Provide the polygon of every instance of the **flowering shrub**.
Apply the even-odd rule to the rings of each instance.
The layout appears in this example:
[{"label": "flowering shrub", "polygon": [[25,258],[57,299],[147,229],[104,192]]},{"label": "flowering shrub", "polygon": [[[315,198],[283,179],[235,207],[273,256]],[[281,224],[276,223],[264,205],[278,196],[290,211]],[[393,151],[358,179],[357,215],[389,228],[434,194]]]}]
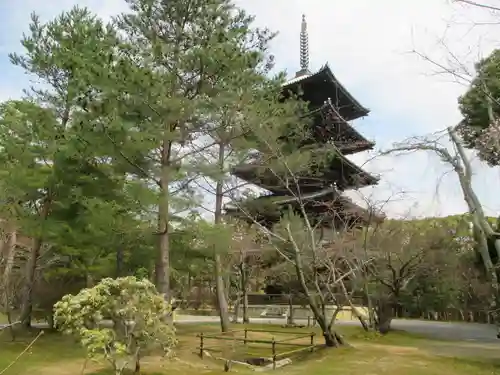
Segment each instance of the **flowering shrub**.
[{"label": "flowering shrub", "polygon": [[167,354],[175,344],[175,335],[174,328],[165,321],[165,317],[171,312],[171,308],[157,292],[153,284],[146,279],[139,280],[134,277],[124,277],[115,279],[107,278],[92,288],[82,290],[76,295],[65,295],[54,307],[54,320],[57,328],[64,333],[78,337],[91,358],[104,358],[110,362],[114,369],[116,374],[122,374],[129,362],[134,361],[138,370],[141,350],[155,346],[161,347]]},{"label": "flowering shrub", "polygon": [[464,123],[460,125],[457,129],[464,142],[467,147],[472,147],[477,150],[480,159],[487,162],[491,166],[496,166],[500,165],[500,120],[495,120],[485,128],[475,128],[468,126]]},{"label": "flowering shrub", "polygon": [[494,166],[500,165],[500,121],[498,119],[488,127],[484,129],[476,140],[476,147],[479,153],[480,158],[487,161],[489,165]]}]

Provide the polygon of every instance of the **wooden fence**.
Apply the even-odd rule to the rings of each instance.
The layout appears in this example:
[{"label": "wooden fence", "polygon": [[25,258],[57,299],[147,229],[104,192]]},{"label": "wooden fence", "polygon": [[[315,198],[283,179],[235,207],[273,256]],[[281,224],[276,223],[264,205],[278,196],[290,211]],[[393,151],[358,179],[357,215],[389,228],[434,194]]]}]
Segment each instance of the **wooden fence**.
[{"label": "wooden fence", "polygon": [[[272,363],[272,368],[276,370],[276,365],[278,360],[307,351],[314,352],[316,346],[315,341],[315,332],[305,333],[267,330],[250,329],[246,328],[241,330],[234,330],[223,334],[213,335],[201,333],[197,336],[200,340],[197,349],[202,360],[206,352],[222,352],[220,345],[214,346],[208,345],[210,340],[218,342],[231,342],[241,344],[241,348],[245,348],[250,344],[260,344],[263,354],[268,351],[270,359]],[[252,333],[267,334],[273,335],[270,340],[260,339],[254,339],[248,336]],[[248,361],[250,355],[245,355],[245,358],[238,358],[224,359],[231,360]],[[308,343],[299,343],[291,341],[299,340],[309,338]],[[288,336],[288,337],[277,339],[274,335]],[[281,348],[287,349],[282,351],[278,351]]]}]

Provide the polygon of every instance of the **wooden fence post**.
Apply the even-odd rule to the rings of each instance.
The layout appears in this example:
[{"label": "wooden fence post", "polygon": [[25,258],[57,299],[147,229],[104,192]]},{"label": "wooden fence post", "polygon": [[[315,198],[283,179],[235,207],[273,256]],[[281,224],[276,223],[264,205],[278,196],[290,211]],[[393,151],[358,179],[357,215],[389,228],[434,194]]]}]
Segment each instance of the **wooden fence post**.
[{"label": "wooden fence post", "polygon": [[276,368],[276,342],[274,336],[272,339],[272,352],[273,370],[277,369]]},{"label": "wooden fence post", "polygon": [[312,331],[310,339],[311,345],[311,352],[314,352],[314,346],[315,348],[314,341],[315,333],[313,332]]},{"label": "wooden fence post", "polygon": [[200,355],[201,359],[203,359],[204,345],[204,336],[202,332],[200,335]]},{"label": "wooden fence post", "polygon": [[247,343],[248,335],[248,331],[246,327],[244,330],[244,340],[243,342],[245,346]]}]

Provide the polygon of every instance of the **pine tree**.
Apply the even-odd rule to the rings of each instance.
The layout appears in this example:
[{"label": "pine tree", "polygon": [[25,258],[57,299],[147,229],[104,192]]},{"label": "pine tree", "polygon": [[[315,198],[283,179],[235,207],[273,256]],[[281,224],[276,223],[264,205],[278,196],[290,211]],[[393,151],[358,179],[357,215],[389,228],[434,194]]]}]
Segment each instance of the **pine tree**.
[{"label": "pine tree", "polygon": [[[170,293],[169,256],[170,235],[177,212],[196,207],[197,201],[190,184],[201,172],[199,166],[193,165],[190,156],[204,151],[217,143],[217,139],[210,140],[210,144],[194,150],[189,146],[208,133],[213,133],[214,111],[218,112],[216,99],[229,90],[238,86],[235,72],[252,70],[261,60],[258,49],[265,44],[269,36],[267,32],[257,33],[250,29],[252,18],[235,8],[230,1],[218,0],[188,1],[184,0],[162,1],[130,0],[129,4],[131,11],[118,17],[117,24],[123,37],[113,54],[114,67],[111,75],[99,80],[100,96],[92,98],[90,112],[106,114],[107,118],[101,129],[122,158],[127,161],[136,177],[155,187],[158,194],[158,258],[156,264],[156,286],[168,298]],[[225,99],[230,102],[234,97]]]},{"label": "pine tree", "polygon": [[[96,220],[97,216],[90,211],[100,210],[101,219],[106,211],[112,215],[124,201],[117,201],[124,187],[124,175],[117,174],[107,159],[107,153],[93,132],[93,124],[85,122],[85,103],[81,100],[93,89],[91,85],[97,72],[109,68],[111,62],[106,58],[117,41],[112,28],[105,25],[87,10],[77,7],[42,25],[37,15],[33,15],[29,33],[23,37],[24,54],[10,54],[11,61],[36,78],[39,84],[26,91],[24,100],[5,103],[1,109],[2,117],[1,146],[5,151],[6,160],[4,171],[10,171],[4,182],[15,195],[21,195],[18,201],[22,210],[18,212],[18,219],[22,221],[22,229],[35,239],[26,266],[26,280],[22,301],[21,319],[26,326],[30,324],[37,263],[44,244],[64,249],[75,248],[81,260],[94,258],[100,252],[96,249],[93,255],[85,253],[85,249],[100,247],[95,241],[90,246],[82,234],[86,231],[89,238],[96,234],[95,230],[89,230],[90,223],[82,223],[81,218]],[[71,239],[63,245],[58,241]],[[85,273],[90,276],[88,266]],[[113,227],[109,224],[103,228]]]}]

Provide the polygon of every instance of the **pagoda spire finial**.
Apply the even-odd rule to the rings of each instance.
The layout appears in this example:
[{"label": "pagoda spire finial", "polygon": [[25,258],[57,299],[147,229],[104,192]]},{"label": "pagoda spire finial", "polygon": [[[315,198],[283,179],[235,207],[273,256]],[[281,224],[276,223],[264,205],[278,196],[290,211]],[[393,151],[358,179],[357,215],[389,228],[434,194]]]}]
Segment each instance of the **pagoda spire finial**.
[{"label": "pagoda spire finial", "polygon": [[308,39],[307,24],[305,15],[303,13],[302,18],[300,37],[300,70],[296,73],[296,77],[310,74],[309,67],[309,44]]}]

